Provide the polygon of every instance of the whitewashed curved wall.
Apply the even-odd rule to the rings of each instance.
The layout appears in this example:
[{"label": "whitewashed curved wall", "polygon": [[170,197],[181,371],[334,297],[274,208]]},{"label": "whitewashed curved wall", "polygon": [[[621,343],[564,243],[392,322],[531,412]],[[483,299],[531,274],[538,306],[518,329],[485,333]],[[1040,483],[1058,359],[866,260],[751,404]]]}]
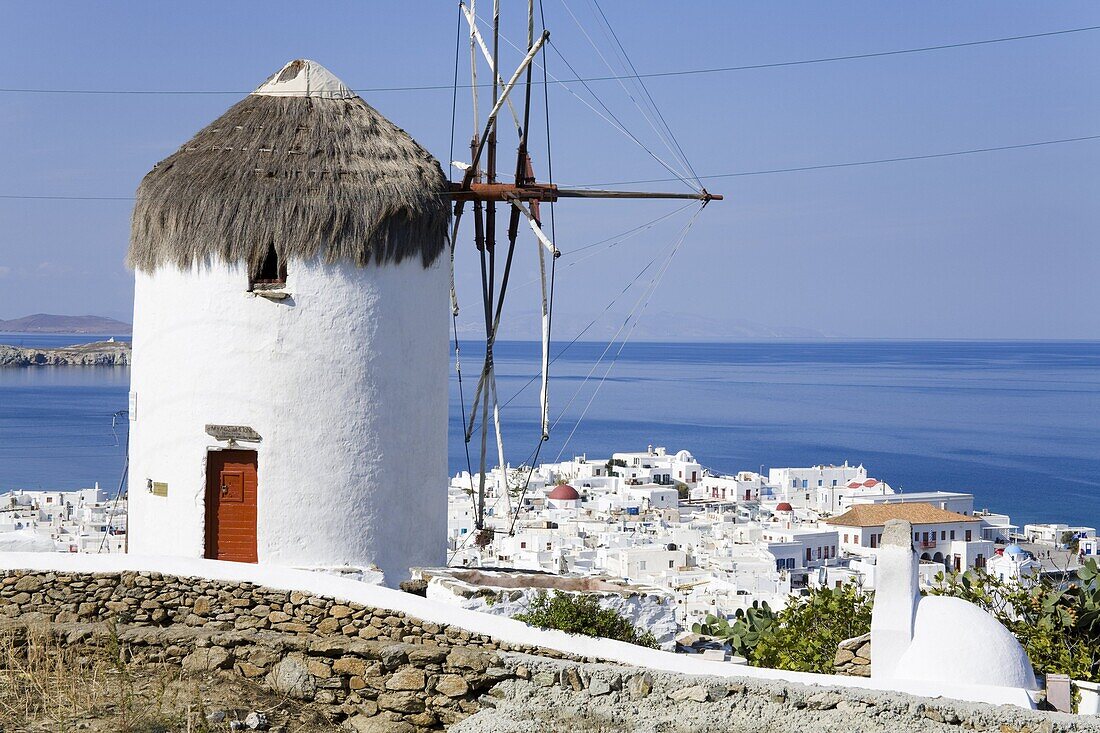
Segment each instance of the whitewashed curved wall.
[{"label": "whitewashed curved wall", "polygon": [[[287,286],[292,298],[276,302],[249,294],[244,266],[195,266],[186,272],[170,267],[136,275],[132,383],[135,408],[130,440],[130,553],[203,557],[206,451],[227,445],[205,434],[205,424],[249,425],[263,437],[259,444],[241,443],[258,453],[258,561],[289,566],[378,565],[391,585],[407,577],[409,567],[444,565],[446,518],[448,320],[448,276],[442,256],[434,266],[424,269],[417,258],[398,265],[366,266],[290,261]],[[169,483],[167,499],[146,492],[146,479]]]}]

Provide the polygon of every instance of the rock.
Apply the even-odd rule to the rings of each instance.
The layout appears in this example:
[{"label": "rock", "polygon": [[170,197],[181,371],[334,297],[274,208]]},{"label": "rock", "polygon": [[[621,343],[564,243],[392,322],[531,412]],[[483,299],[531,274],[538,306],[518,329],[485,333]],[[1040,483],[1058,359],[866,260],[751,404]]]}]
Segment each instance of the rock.
[{"label": "rock", "polygon": [[43,581],[38,575],[24,575],[14,584],[14,590],[18,592],[34,592],[40,590],[43,585]]},{"label": "rock", "polygon": [[382,648],[379,652],[379,656],[384,666],[388,669],[396,669],[408,661],[408,650],[406,645],[398,644]]},{"label": "rock", "polygon": [[412,724],[402,721],[385,720],[375,716],[370,717],[360,714],[354,716],[347,721],[348,726],[357,733],[417,733],[417,728]]},{"label": "rock", "polygon": [[588,691],[591,696],[600,696],[608,694],[611,692],[611,685],[606,681],[598,677],[593,676],[589,682]]},{"label": "rock", "polygon": [[454,668],[467,669],[480,673],[485,671],[489,667],[491,662],[490,655],[482,652],[463,647],[454,647],[447,656],[446,661],[447,665]]},{"label": "rock", "polygon": [[339,621],[333,618],[327,618],[316,624],[315,632],[321,634],[333,634],[337,632],[340,626]]},{"label": "rock", "polygon": [[367,661],[354,657],[343,657],[333,662],[332,670],[335,674],[357,676],[361,677],[365,675],[367,667]]},{"label": "rock", "polygon": [[413,714],[423,712],[425,705],[421,695],[413,692],[388,692],[379,694],[376,702],[381,709],[406,714]]},{"label": "rock", "polygon": [[423,690],[426,685],[425,675],[423,671],[414,667],[404,667],[393,674],[387,682],[385,687],[389,690],[401,691],[412,690]]},{"label": "rock", "polygon": [[249,646],[235,648],[235,655],[238,659],[248,661],[255,665],[266,668],[271,666],[280,660],[282,655],[270,647],[258,646]]},{"label": "rock", "polygon": [[627,683],[627,692],[631,699],[637,700],[645,697],[649,695],[653,688],[653,678],[648,672],[645,672],[631,676]]},{"label": "rock", "polygon": [[268,720],[265,714],[254,711],[248,714],[244,721],[246,728],[253,730],[264,731],[269,728]]},{"label": "rock", "polygon": [[922,712],[924,717],[937,723],[944,723],[944,716],[939,710],[933,709],[926,709]]},{"label": "rock", "polygon": [[668,693],[669,698],[676,701],[683,701],[706,702],[709,698],[709,692],[708,688],[702,685],[696,685],[675,690]]},{"label": "rock", "polygon": [[310,643],[309,648],[310,653],[325,656],[336,658],[344,655],[348,652],[351,644],[351,640],[342,636],[327,636]]},{"label": "rock", "polygon": [[725,686],[711,686],[707,688],[707,700],[713,702],[723,699],[730,694],[729,688]]},{"label": "rock", "polygon": [[469,690],[469,685],[462,676],[453,674],[445,674],[440,677],[435,686],[436,691],[451,698],[456,698],[465,696]]},{"label": "rock", "polygon": [[409,663],[419,666],[430,664],[443,664],[447,659],[449,650],[445,648],[432,645],[415,645],[407,651],[407,656]]},{"label": "rock", "polygon": [[434,727],[438,722],[438,718],[431,712],[425,711],[425,712],[408,716],[407,721],[413,725],[417,726],[418,730],[426,730]]},{"label": "rock", "polygon": [[578,692],[584,689],[584,685],[579,673],[574,667],[569,667],[562,670],[559,676],[559,680],[561,687],[571,689]]},{"label": "rock", "polygon": [[315,698],[317,688],[315,679],[309,673],[304,659],[299,656],[287,656],[272,668],[266,679],[268,686],[276,691],[297,699],[308,700]]},{"label": "rock", "polygon": [[207,616],[211,611],[212,603],[212,599],[206,596],[201,596],[196,599],[192,608],[193,613],[200,616]]},{"label": "rock", "polygon": [[813,694],[807,697],[805,703],[807,708],[815,710],[827,710],[835,708],[840,700],[840,696],[831,692]]},{"label": "rock", "polygon": [[320,679],[326,679],[332,676],[332,669],[323,660],[310,658],[306,663],[307,671],[314,677]]},{"label": "rock", "polygon": [[237,662],[235,668],[240,675],[249,678],[262,677],[266,670],[262,667],[256,665],[249,662]]},{"label": "rock", "polygon": [[199,648],[182,659],[181,666],[184,672],[195,673],[230,667],[232,663],[231,656],[224,647],[213,646],[206,648]]},{"label": "rock", "polygon": [[541,671],[543,672],[538,672],[532,675],[532,682],[540,687],[552,687],[555,683],[555,676],[551,672]]},{"label": "rock", "polygon": [[428,582],[423,580],[410,580],[399,583],[400,590],[412,594],[426,597],[426,591],[428,586]]}]

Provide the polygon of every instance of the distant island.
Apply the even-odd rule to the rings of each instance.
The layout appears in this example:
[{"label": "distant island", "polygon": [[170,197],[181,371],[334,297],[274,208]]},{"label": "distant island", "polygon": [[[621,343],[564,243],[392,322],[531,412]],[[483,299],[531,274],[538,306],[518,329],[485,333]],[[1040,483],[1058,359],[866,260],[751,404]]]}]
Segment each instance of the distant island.
[{"label": "distant island", "polygon": [[57,348],[24,348],[4,345],[0,345],[0,367],[69,366],[128,366],[131,362],[131,348],[128,342],[103,341]]},{"label": "distant island", "polygon": [[35,314],[14,319],[6,320],[0,319],[0,332],[17,333],[85,334],[127,335],[132,332],[132,325],[112,318],[90,315],[74,316],[46,314]]}]

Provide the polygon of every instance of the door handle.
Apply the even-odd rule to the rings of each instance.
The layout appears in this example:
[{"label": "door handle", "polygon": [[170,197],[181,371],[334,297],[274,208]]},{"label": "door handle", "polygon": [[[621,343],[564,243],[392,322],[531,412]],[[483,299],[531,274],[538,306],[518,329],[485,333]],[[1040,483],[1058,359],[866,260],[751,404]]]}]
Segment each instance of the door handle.
[{"label": "door handle", "polygon": [[224,484],[222,485],[221,486],[221,495],[224,496],[228,495],[229,491],[228,486]]}]

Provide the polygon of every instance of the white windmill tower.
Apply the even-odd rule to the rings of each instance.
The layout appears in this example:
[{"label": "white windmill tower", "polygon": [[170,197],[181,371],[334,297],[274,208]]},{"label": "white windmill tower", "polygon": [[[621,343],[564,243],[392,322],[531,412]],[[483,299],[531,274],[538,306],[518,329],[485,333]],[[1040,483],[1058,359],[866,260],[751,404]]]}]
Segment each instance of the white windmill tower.
[{"label": "white windmill tower", "polygon": [[136,271],[129,483],[130,551],[309,567],[378,566],[392,585],[403,579],[411,566],[443,564],[446,519],[448,315],[449,278],[444,253],[448,218],[447,182],[436,160],[317,63],[296,59],[150,171],[138,190],[128,262]]}]

